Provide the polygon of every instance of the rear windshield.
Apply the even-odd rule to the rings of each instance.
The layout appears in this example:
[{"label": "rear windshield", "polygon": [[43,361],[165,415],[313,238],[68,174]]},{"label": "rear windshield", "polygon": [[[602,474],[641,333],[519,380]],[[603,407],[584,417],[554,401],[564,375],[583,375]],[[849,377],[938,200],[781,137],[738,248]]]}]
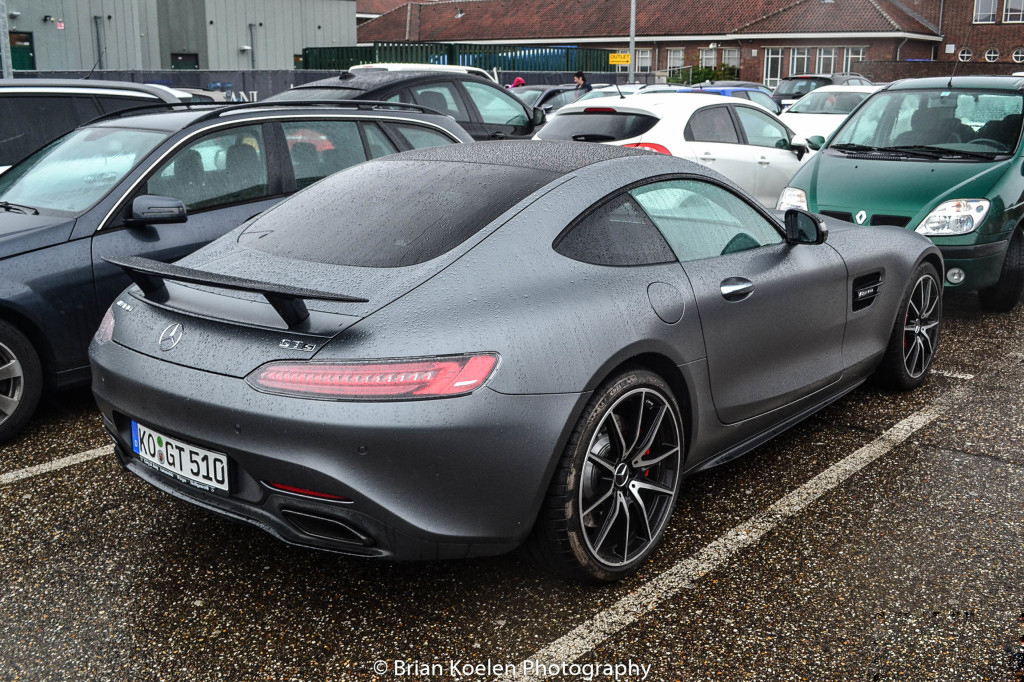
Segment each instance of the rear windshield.
[{"label": "rear windshield", "polygon": [[609,112],[567,112],[551,118],[539,132],[537,138],[547,140],[568,140],[602,142],[618,141],[636,137],[645,133],[655,125],[659,119],[653,116],[644,114]]},{"label": "rear windshield", "polygon": [[263,101],[316,101],[357,99],[365,92],[361,89],[347,88],[300,87],[284,91],[267,98]]},{"label": "rear windshield", "polygon": [[786,95],[791,95],[802,96],[820,87],[830,84],[830,80],[823,78],[796,78],[792,79],[784,79],[778,86],[774,92],[775,96]]},{"label": "rear windshield", "polygon": [[288,258],[339,265],[384,268],[414,265],[437,257],[458,246],[528,195],[560,176],[555,173],[535,169],[470,163],[391,159],[361,164],[327,178],[292,197],[251,224],[238,238],[243,246]]}]

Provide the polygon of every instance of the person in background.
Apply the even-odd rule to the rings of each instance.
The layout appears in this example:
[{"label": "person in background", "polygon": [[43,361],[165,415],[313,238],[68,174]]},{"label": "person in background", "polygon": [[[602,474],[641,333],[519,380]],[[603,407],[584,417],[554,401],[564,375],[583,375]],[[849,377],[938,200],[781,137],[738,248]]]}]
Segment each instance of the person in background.
[{"label": "person in background", "polygon": [[512,88],[514,88],[526,85],[525,79],[521,77],[516,77],[512,84]]},{"label": "person in background", "polygon": [[575,93],[577,99],[592,90],[592,86],[586,82],[585,74],[581,71],[577,71],[573,77],[576,84]]}]

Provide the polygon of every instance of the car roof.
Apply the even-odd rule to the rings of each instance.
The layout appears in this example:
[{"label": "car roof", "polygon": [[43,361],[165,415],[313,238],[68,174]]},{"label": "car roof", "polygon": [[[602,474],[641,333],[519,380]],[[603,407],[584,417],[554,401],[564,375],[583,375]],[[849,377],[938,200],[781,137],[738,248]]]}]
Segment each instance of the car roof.
[{"label": "car roof", "polygon": [[487,71],[479,67],[461,65],[439,64],[395,63],[370,63],[351,66],[349,70],[359,71],[372,69],[396,71],[416,71],[453,73],[458,72],[467,73],[484,77],[491,81],[495,81],[494,77]]},{"label": "car roof", "polygon": [[940,89],[984,89],[1014,91],[1024,90],[1024,78],[1015,76],[995,75],[991,76],[963,76],[918,78],[899,80],[889,85],[885,90]]},{"label": "car roof", "polygon": [[524,90],[535,90],[546,91],[558,89],[575,89],[575,84],[534,84],[532,85],[524,85],[511,89],[514,92]]},{"label": "car roof", "polygon": [[375,161],[404,161],[459,162],[530,169],[561,174],[568,174],[587,166],[606,161],[630,156],[660,156],[656,153],[648,150],[585,142],[528,140],[504,140],[440,146],[404,152],[380,158]]},{"label": "car roof", "polygon": [[368,91],[397,83],[408,83],[413,84],[420,81],[441,80],[468,80],[476,82],[487,82],[494,86],[494,81],[475,75],[457,71],[447,72],[434,71],[390,70],[364,69],[353,72],[345,70],[339,75],[294,87],[295,89],[310,88],[344,88]]},{"label": "car roof", "polygon": [[562,107],[559,111],[559,115],[592,108],[599,109],[613,109],[618,112],[647,114],[660,117],[666,114],[687,114],[704,107],[725,104],[744,106],[750,106],[761,111],[767,111],[765,108],[742,98],[711,98],[701,92],[665,92],[667,93],[633,94],[609,102],[605,99],[573,102]]},{"label": "car roof", "polygon": [[833,92],[846,93],[855,93],[859,92],[868,93],[872,93],[882,89],[883,85],[828,85],[817,88],[807,95],[813,94]]},{"label": "car roof", "polygon": [[56,92],[64,91],[68,93],[90,91],[96,94],[113,94],[120,95],[140,93],[152,96],[166,102],[177,102],[187,98],[187,94],[166,86],[155,84],[141,84],[132,82],[84,79],[49,79],[17,78],[15,79],[0,79],[0,89],[7,92],[29,92],[42,90]]}]

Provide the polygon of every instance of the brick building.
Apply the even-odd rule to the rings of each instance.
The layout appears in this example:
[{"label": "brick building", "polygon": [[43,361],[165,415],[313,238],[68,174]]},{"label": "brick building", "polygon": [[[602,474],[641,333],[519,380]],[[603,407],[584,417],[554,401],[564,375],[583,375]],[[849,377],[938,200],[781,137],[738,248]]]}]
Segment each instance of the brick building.
[{"label": "brick building", "polygon": [[[846,71],[885,72],[884,81],[925,70],[925,62],[935,62],[933,68],[948,69],[937,62],[963,61],[957,72],[1008,73],[1024,60],[1024,0],[719,0],[711,13],[701,4],[676,0],[637,0],[634,67],[638,73],[727,64],[738,67],[742,78],[775,85],[780,78],[796,73]],[[444,0],[406,3],[358,27],[359,44],[388,41],[573,45],[628,51],[629,37],[629,2],[625,0]]]}]

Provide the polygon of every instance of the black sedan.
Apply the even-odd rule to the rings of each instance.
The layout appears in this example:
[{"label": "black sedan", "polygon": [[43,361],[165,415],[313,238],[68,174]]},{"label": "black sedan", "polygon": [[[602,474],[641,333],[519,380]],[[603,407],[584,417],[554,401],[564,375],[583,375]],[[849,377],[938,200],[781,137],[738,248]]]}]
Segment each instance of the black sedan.
[{"label": "black sedan", "polygon": [[719,175],[679,158],[632,149],[573,142],[506,142],[462,145],[404,153],[353,167],[319,182],[175,265],[131,257],[118,260],[137,282],[112,305],[91,346],[94,391],[123,467],[164,491],[230,518],[248,521],[291,543],[361,556],[424,559],[493,555],[527,542],[543,565],[570,577],[611,581],[631,573],[654,551],[675,504],[682,478],[742,454],[874,377],[890,386],[909,390],[924,380],[936,351],[940,326],[942,257],[927,238],[896,228],[825,224],[811,214],[791,209],[782,221]]}]

